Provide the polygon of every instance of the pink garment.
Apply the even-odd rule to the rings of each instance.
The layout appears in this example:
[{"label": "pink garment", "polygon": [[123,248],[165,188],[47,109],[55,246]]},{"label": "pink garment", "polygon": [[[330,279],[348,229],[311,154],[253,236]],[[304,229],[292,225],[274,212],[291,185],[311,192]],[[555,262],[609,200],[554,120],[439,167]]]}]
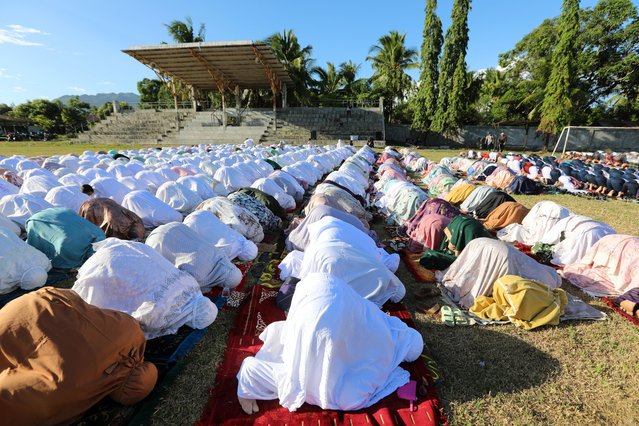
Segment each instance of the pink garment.
[{"label": "pink garment", "polygon": [[407,178],[403,175],[397,171],[391,168],[387,168],[382,171],[381,176],[388,176],[393,179],[404,181],[407,181]]},{"label": "pink garment", "polygon": [[180,177],[187,176],[194,176],[195,174],[194,172],[183,167],[178,166],[174,166],[170,169],[177,173]]},{"label": "pink garment", "polygon": [[514,179],[515,175],[513,171],[508,168],[504,166],[499,166],[493,171],[491,175],[487,177],[485,183],[490,186],[501,189],[505,189],[511,184]]},{"label": "pink garment", "polygon": [[386,152],[384,152],[377,161],[376,164],[381,165],[389,159],[393,159],[393,157]]},{"label": "pink garment", "polygon": [[427,199],[422,203],[417,211],[410,220],[406,223],[406,234],[411,235],[419,225],[423,217],[431,214],[435,214],[453,218],[461,213],[457,208],[445,200],[437,199]]},{"label": "pink garment", "polygon": [[417,227],[409,235],[410,239],[408,247],[409,251],[416,252],[423,251],[424,248],[435,250],[439,250],[444,236],[444,230],[448,225],[452,219],[449,217],[438,214],[429,214],[421,218]]},{"label": "pink garment", "polygon": [[574,285],[595,296],[603,296],[620,295],[633,288],[639,287],[639,237],[619,234],[612,234],[603,237],[593,245],[580,261],[565,266],[563,272],[564,277]]}]

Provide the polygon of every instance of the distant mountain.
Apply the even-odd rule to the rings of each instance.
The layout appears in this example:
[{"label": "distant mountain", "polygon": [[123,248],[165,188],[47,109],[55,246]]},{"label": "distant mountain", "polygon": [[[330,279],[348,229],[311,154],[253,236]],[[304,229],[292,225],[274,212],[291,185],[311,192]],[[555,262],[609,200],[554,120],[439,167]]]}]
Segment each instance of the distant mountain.
[{"label": "distant mountain", "polygon": [[89,103],[92,106],[100,106],[107,102],[111,102],[114,100],[121,102],[126,102],[130,104],[134,104],[139,102],[140,96],[137,94],[129,92],[125,93],[100,93],[93,95],[66,95],[56,98],[65,104],[69,99],[78,96],[81,101]]}]

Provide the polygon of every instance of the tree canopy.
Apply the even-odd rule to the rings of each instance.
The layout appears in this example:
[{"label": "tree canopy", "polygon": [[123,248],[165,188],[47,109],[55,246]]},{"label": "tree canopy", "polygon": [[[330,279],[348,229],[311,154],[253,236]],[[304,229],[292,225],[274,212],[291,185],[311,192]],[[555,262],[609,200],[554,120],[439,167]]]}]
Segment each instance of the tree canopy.
[{"label": "tree canopy", "polygon": [[577,37],[579,29],[579,0],[563,0],[562,13],[559,19],[557,45],[552,55],[550,74],[545,90],[544,97],[541,107],[541,119],[539,128],[543,133],[553,134],[570,123],[573,113],[573,105],[571,92],[575,87],[576,51]]},{"label": "tree canopy", "polygon": [[412,124],[414,129],[427,130],[430,126],[437,107],[437,96],[438,64],[443,42],[442,27],[441,21],[436,14],[437,0],[427,0],[426,5],[426,14],[423,33],[423,40],[421,52],[421,69],[419,85],[416,97],[414,119]]},{"label": "tree canopy", "polygon": [[173,38],[173,42],[180,43],[203,42],[205,38],[205,24],[201,23],[197,34],[195,34],[193,24],[191,17],[187,16],[184,21],[174,20],[170,23],[165,25],[169,34]]},{"label": "tree canopy", "polygon": [[[630,0],[602,0],[594,7],[579,10],[579,29],[576,35],[574,68],[569,94],[572,107],[572,125],[610,124],[639,121],[639,103],[637,90],[639,86],[639,22],[636,8]],[[551,52],[558,48],[559,38],[559,17],[546,20],[519,41],[513,49],[500,55],[500,68],[496,70],[486,70],[476,77],[482,80],[481,94],[474,104],[481,124],[493,124],[503,122],[539,122],[552,67]],[[494,72],[499,72],[499,80],[494,79]]]},{"label": "tree canopy", "polygon": [[445,35],[443,52],[440,62],[438,81],[438,91],[437,108],[431,126],[432,130],[448,135],[455,134],[461,124],[466,102],[464,92],[468,82],[467,79],[465,58],[468,44],[468,14],[470,10],[470,0],[455,0],[451,14],[452,22]]},{"label": "tree canopy", "polygon": [[392,111],[393,104],[397,101],[401,102],[405,99],[408,91],[411,87],[412,78],[406,73],[407,69],[415,68],[420,65],[416,62],[417,57],[417,53],[415,49],[407,48],[405,44],[405,34],[401,34],[396,31],[391,31],[390,33],[379,38],[378,44],[372,46],[369,50],[369,55],[366,59],[372,62],[372,67],[374,71],[371,80],[373,84],[373,88],[385,97]]}]

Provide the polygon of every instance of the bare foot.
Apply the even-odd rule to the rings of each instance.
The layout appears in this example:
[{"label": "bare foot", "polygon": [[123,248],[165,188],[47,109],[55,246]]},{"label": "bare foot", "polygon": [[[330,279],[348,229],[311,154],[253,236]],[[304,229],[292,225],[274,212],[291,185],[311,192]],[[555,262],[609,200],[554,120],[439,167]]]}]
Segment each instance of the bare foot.
[{"label": "bare foot", "polygon": [[632,316],[638,316],[639,318],[639,311],[635,310],[637,305],[637,304],[631,301],[627,300],[623,300],[620,304],[620,307],[623,311]]},{"label": "bare foot", "polygon": [[258,412],[259,410],[257,403],[255,399],[247,399],[239,397],[238,396],[238,400],[243,410],[246,414],[251,415]]}]

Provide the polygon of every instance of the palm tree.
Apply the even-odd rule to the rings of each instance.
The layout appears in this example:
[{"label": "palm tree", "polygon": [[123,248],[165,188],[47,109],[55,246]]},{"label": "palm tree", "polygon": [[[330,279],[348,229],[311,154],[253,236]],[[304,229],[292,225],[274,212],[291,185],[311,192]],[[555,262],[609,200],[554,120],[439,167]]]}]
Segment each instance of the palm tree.
[{"label": "palm tree", "polygon": [[176,43],[180,43],[203,42],[205,37],[205,24],[201,23],[198,32],[195,36],[192,19],[187,16],[184,22],[178,20],[174,20],[169,24],[164,24],[169,34]]},{"label": "palm tree", "polygon": [[311,58],[312,50],[312,46],[308,45],[302,48],[294,31],[285,29],[282,33],[276,33],[267,38],[265,41],[271,48],[274,54],[285,67],[294,83],[294,97],[300,105],[307,104],[310,97],[310,93],[309,88],[313,81],[311,75],[311,71],[314,60]]},{"label": "palm tree", "polygon": [[[178,20],[174,20],[169,24],[164,24],[169,34],[176,43],[182,43],[203,42],[205,37],[205,24],[201,23],[198,32],[195,36],[192,19],[187,16],[184,22]],[[167,88],[173,97],[174,101],[174,106],[177,112],[178,106],[178,98],[185,99],[189,99],[191,95],[189,88],[183,84],[180,80],[164,75],[159,72],[155,72],[158,76],[165,84]]]},{"label": "palm tree", "polygon": [[393,104],[396,99],[402,100],[411,86],[411,78],[406,72],[407,69],[418,67],[416,50],[406,48],[405,43],[405,34],[401,34],[396,31],[392,31],[388,34],[383,36],[378,40],[378,44],[371,47],[368,54],[373,54],[365,59],[372,61],[372,66],[374,72],[371,78],[375,88],[385,95],[388,101],[390,111],[392,111]]},{"label": "palm tree", "polygon": [[323,96],[336,97],[339,93],[342,87],[343,81],[343,75],[337,71],[335,66],[332,62],[327,62],[327,68],[325,69],[321,67],[314,67],[311,72],[319,78],[315,83],[318,89],[318,95]]},{"label": "palm tree", "polygon": [[355,64],[351,59],[347,62],[343,62],[339,68],[339,73],[342,77],[344,87],[342,89],[345,95],[351,98],[355,92],[357,79],[357,75],[361,67],[361,64]]}]

